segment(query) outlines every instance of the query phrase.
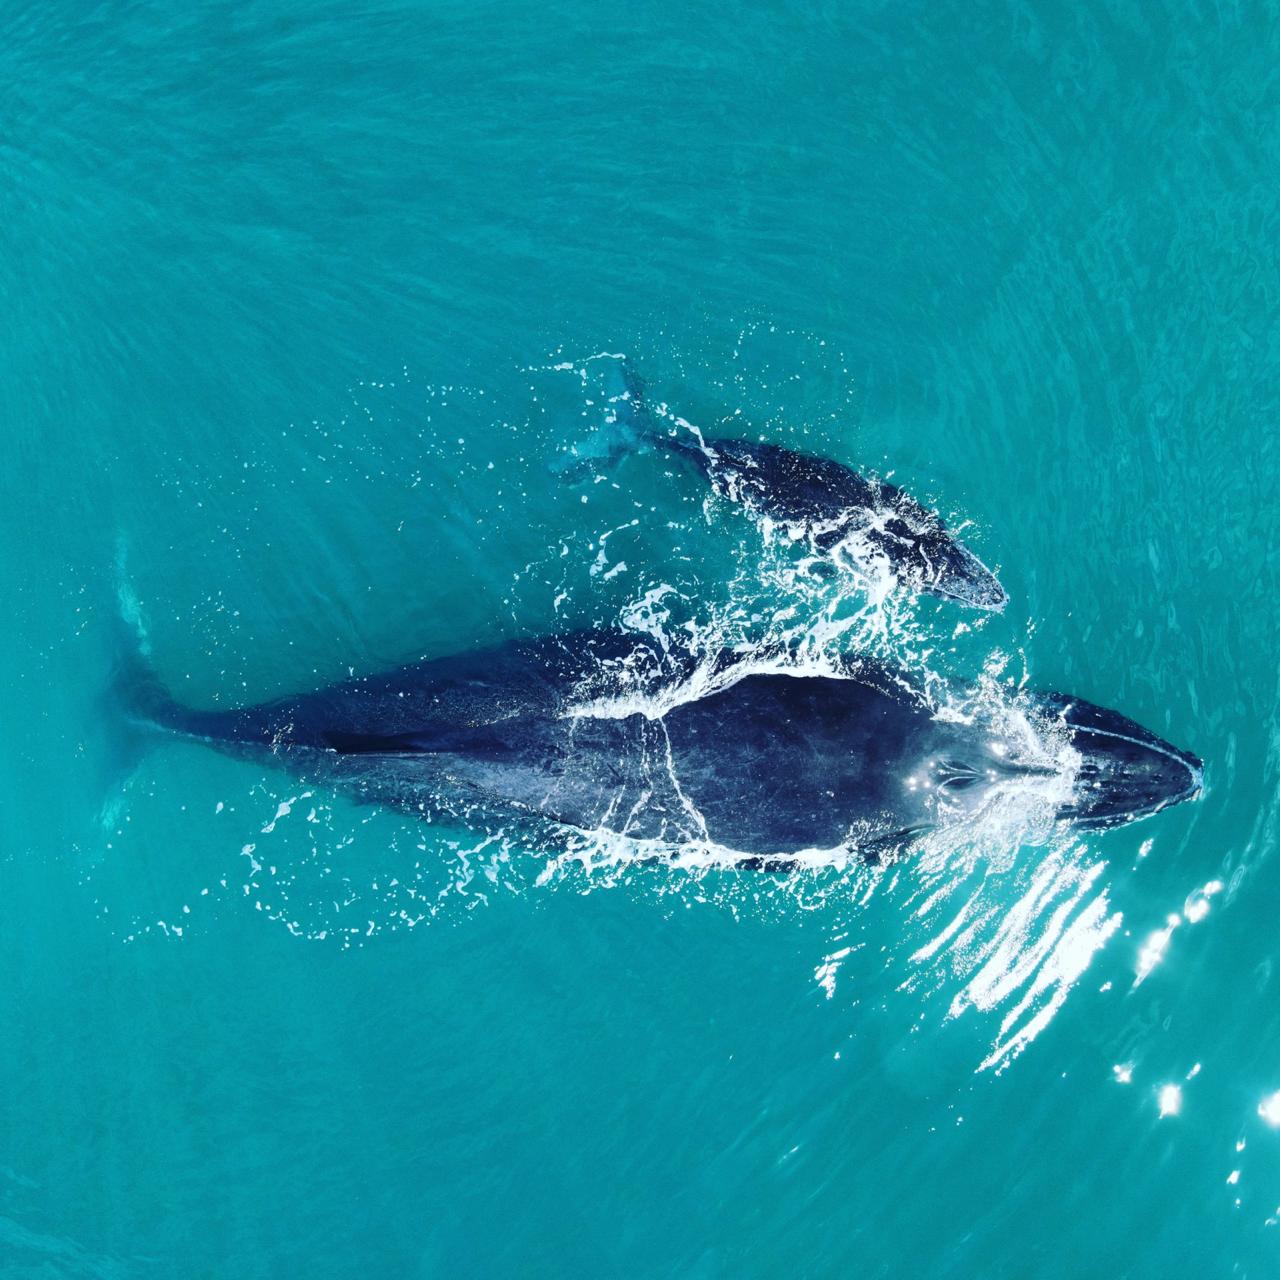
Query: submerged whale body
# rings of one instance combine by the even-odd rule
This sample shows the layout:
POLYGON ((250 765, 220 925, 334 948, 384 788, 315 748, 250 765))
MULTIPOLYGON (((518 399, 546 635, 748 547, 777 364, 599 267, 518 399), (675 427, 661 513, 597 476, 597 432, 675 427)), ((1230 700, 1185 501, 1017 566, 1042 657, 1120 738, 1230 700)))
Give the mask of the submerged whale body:
POLYGON ((862 475, 838 461, 771 444, 738 439, 709 437, 683 423, 670 431, 656 421, 648 408, 642 383, 625 358, 606 355, 595 357, 606 420, 594 441, 574 450, 581 460, 612 460, 634 449, 661 449, 697 468, 719 495, 776 524, 840 565, 845 555, 855 559, 879 558, 901 580, 918 590, 984 610, 1001 611, 1009 598, 993 572, 949 531, 941 517, 892 484, 862 475))
POLYGON ((750 669, 740 656, 727 652, 698 666, 641 638, 608 631, 589 631, 410 665, 379 676, 354 678, 311 693, 233 710, 197 710, 177 704, 136 658, 120 674, 120 688, 133 720, 287 767, 310 781, 409 812, 507 820, 519 817, 675 844, 703 840, 749 859, 844 847, 874 856, 925 832, 957 826, 996 797, 1071 777, 1069 795, 1057 794, 1055 817, 1076 827, 1104 827, 1135 820, 1198 793, 1201 763, 1116 712, 1061 695, 1042 695, 1032 706, 1064 731, 1071 762, 1027 750, 1025 741, 987 725, 941 719, 908 677, 867 659, 847 659, 835 674, 750 669), (709 691, 692 697, 695 675, 709 691), (619 697, 621 687, 645 690, 619 697))

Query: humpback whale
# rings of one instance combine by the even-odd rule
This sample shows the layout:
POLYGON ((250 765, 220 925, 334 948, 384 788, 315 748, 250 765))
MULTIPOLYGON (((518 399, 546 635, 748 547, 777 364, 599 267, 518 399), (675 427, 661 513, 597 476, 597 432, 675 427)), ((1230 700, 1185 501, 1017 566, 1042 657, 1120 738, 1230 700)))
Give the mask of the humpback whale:
POLYGON ((1057 693, 1032 696, 1028 711, 1066 744, 1059 752, 1029 749, 1027 736, 978 719, 941 716, 908 675, 866 658, 848 657, 822 673, 774 660, 767 670, 738 653, 724 652, 696 661, 629 633, 601 630, 578 632, 427 661, 265 703, 228 710, 200 710, 177 703, 138 654, 123 663, 115 685, 132 722, 285 767, 309 781, 415 814, 447 813, 506 822, 523 818, 669 843, 706 841, 748 862, 840 847, 876 858, 925 832, 954 829, 1000 796, 1032 794, 1044 783, 1054 797, 1054 819, 1078 828, 1101 828, 1137 820, 1199 793, 1201 763, 1115 711, 1057 693))
POLYGON ((626 453, 646 449, 662 450, 698 469, 717 494, 781 528, 838 567, 847 553, 858 559, 878 558, 889 565, 896 578, 918 590, 987 611, 1001 611, 1009 598, 993 572, 948 530, 943 520, 894 484, 862 475, 838 461, 771 444, 732 438, 711 437, 678 419, 669 430, 650 411, 642 383, 626 358, 607 354, 592 358, 603 422, 592 439, 576 447, 566 469, 594 461, 613 462, 626 453))

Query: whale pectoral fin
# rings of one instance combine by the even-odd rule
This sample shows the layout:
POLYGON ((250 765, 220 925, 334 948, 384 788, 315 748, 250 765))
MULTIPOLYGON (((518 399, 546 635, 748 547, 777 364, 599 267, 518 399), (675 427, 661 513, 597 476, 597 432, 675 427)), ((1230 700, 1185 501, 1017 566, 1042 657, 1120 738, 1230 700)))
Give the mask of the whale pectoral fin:
POLYGON ((878 865, 891 861, 932 828, 924 824, 916 824, 877 838, 873 840, 851 844, 850 849, 870 865, 878 865))
POLYGON ((736 870, 757 872, 782 876, 790 875, 796 868, 795 860, 784 855, 749 855, 735 859, 732 865, 736 870))
MULTIPOLYGON (((847 847, 849 852, 870 865, 878 865, 890 861, 905 850, 918 838, 932 829, 929 825, 917 824, 872 840, 850 843, 847 847)), ((762 872, 767 874, 788 875, 795 871, 798 864, 795 858, 786 854, 757 854, 743 856, 734 860, 733 866, 738 870, 762 872)))

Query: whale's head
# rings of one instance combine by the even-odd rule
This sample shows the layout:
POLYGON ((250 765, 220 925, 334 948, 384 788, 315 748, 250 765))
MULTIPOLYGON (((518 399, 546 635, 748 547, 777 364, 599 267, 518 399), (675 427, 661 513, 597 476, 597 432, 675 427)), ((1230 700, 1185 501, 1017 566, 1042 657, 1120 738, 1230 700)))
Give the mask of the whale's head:
POLYGON ((1037 697, 1039 710, 1060 722, 1068 732, 1070 745, 1080 756, 1071 799, 1059 809, 1059 816, 1078 828, 1097 829, 1122 825, 1199 795, 1202 785, 1202 762, 1192 754, 1179 749, 1119 713, 1067 695, 1049 694, 1037 697))
POLYGON ((1202 785, 1202 762, 1121 714, 1074 697, 1054 693, 1031 695, 1031 717, 1001 716, 991 720, 931 721, 929 733, 919 739, 926 750, 910 765, 905 786, 919 808, 918 825, 948 826, 974 819, 1056 824, 1063 821, 1078 829, 1103 829, 1132 822, 1199 795, 1202 785), (1046 736, 1044 720, 1053 728, 1046 736))
POLYGON ((1002 611, 1009 600, 1007 594, 993 572, 975 555, 943 529, 935 537, 922 541, 921 550, 922 567, 921 582, 924 589, 935 595, 973 607, 994 612, 1002 611))
POLYGON ((903 492, 885 484, 883 490, 888 499, 873 527, 873 539, 881 545, 900 574, 928 593, 972 607, 990 611, 1002 611, 1009 598, 994 573, 950 531, 939 515, 926 509, 903 492))

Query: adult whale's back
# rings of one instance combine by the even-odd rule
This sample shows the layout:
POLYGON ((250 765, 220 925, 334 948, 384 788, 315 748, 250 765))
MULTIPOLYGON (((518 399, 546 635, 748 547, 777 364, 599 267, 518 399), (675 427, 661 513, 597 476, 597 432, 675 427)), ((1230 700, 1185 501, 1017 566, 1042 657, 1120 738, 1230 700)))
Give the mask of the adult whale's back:
MULTIPOLYGON (((900 841, 907 833, 951 825, 982 806, 994 791, 1055 769, 1042 758, 1023 759, 1017 739, 1002 739, 989 725, 956 723, 937 716, 911 681, 870 661, 848 658, 834 674, 750 670, 738 654, 726 653, 700 664, 646 640, 608 631, 590 631, 414 664, 384 674, 346 680, 317 691, 230 711, 193 710, 177 704, 135 660, 122 675, 121 686, 134 718, 240 754, 272 760, 310 779, 412 812, 448 811, 483 818, 519 815, 671 842, 702 839, 746 854, 787 854, 810 848, 869 847, 900 841)), ((1199 763, 1124 718, 1090 703, 1048 700, 1043 705, 1063 723, 1085 764, 1063 817, 1081 825, 1105 825, 1138 817, 1193 794, 1199 783, 1199 763)))

